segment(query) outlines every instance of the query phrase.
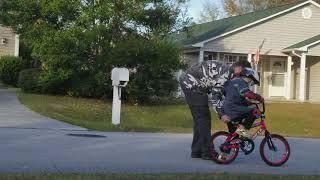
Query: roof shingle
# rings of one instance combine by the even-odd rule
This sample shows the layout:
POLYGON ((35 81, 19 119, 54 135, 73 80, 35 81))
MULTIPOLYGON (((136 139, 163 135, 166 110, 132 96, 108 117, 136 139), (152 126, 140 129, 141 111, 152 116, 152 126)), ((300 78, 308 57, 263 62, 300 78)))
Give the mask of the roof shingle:
POLYGON ((298 49, 311 44, 315 42, 320 41, 320 34, 318 35, 313 37, 300 42, 284 49, 284 51, 289 50, 298 49))
POLYGON ((302 3, 300 0, 299 2, 268 9, 254 12, 238 16, 235 16, 227 18, 206 23, 200 24, 195 25, 188 28, 187 30, 189 33, 184 32, 177 35, 175 37, 177 41, 184 45, 189 45, 206 40, 210 38, 218 36, 249 24, 267 17, 285 10, 295 6, 302 3))

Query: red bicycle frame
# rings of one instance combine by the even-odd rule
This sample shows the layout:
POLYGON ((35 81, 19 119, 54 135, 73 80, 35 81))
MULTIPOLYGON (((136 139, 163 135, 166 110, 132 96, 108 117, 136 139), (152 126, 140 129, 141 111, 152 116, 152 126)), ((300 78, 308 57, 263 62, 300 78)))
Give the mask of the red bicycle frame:
MULTIPOLYGON (((263 105, 263 109, 262 112, 257 104, 256 105, 257 109, 256 113, 257 119, 260 118, 261 120, 260 122, 256 122, 252 125, 252 129, 253 128, 261 126, 260 127, 254 134, 251 138, 254 141, 257 136, 262 134, 265 133, 265 136, 269 136, 269 131, 268 133, 267 128, 265 122, 265 105, 266 104, 262 103, 263 105)), ((240 148, 240 143, 238 142, 240 140, 236 140, 237 142, 234 143, 224 147, 223 149, 228 150, 226 149, 235 148, 240 148)), ((232 142, 232 140, 239 135, 235 132, 233 133, 227 137, 226 142, 232 142)))

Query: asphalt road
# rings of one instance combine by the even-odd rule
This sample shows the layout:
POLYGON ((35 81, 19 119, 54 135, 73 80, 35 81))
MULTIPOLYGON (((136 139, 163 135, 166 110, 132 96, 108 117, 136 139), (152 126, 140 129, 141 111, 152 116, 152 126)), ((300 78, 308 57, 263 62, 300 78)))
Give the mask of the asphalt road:
MULTIPOLYGON (((288 138, 291 148, 291 156, 288 162, 284 165, 280 167, 268 167, 261 159, 257 147, 251 155, 246 156, 241 153, 235 161, 229 165, 219 165, 211 161, 190 158, 190 146, 192 135, 188 134, 131 133, 102 132, 88 131, 83 128, 66 124, 58 121, 43 117, 29 110, 20 104, 14 93, 2 89, 0 92, 0 138, 1 150, 0 173, 59 173, 63 172, 72 173, 104 173, 111 172, 116 173, 120 172, 131 173, 197 173, 201 172, 208 173, 224 172, 243 173, 293 174, 306 175, 320 175, 320 167, 318 164, 320 157, 318 153, 320 148, 320 139, 288 138), (86 137, 70 136, 70 134, 86 134, 101 135, 101 137, 86 137)), ((259 140, 256 141, 256 147, 260 144, 259 140)))

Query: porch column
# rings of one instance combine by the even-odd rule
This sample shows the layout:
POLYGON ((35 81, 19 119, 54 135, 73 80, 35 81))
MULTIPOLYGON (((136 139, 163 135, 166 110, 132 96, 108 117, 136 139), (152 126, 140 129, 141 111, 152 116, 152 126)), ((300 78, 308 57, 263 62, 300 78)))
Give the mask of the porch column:
POLYGON ((248 54, 248 62, 252 63, 252 54, 248 54))
POLYGON ((200 49, 199 54, 199 60, 197 61, 202 62, 204 59, 204 51, 200 49))
POLYGON ((15 49, 14 56, 18 57, 19 55, 19 35, 15 35, 15 49))
POLYGON ((306 53, 302 53, 301 57, 300 70, 300 79, 299 96, 299 100, 302 102, 306 101, 305 100, 305 83, 306 85, 305 80, 305 76, 306 60, 306 53))
POLYGON ((217 61, 220 61, 220 52, 217 52, 217 61))
MULTIPOLYGON (((254 85, 254 93, 258 93, 257 92, 258 85, 254 85)), ((258 72, 258 64, 255 64, 254 67, 255 71, 258 72)), ((261 82, 261 77, 260 80, 261 82)))
POLYGON ((291 75, 292 67, 291 69, 292 63, 292 56, 288 56, 287 67, 287 80, 286 95, 286 99, 289 100, 291 99, 291 75))
MULTIPOLYGON (((252 63, 252 54, 248 54, 248 59, 247 59, 250 64, 252 63)), ((251 86, 250 85, 250 90, 253 91, 255 91, 255 88, 251 86)))

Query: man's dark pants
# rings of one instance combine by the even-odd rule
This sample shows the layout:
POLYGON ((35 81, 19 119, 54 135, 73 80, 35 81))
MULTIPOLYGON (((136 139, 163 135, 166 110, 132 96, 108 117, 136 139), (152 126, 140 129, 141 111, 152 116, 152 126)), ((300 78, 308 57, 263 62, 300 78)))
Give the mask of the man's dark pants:
POLYGON ((188 104, 192 114, 193 120, 193 139, 191 148, 192 152, 191 156, 199 156, 208 155, 209 153, 209 147, 211 135, 211 114, 209 110, 208 100, 208 96, 207 93, 196 92, 192 91, 182 88, 182 89, 184 93, 187 104, 188 104))

